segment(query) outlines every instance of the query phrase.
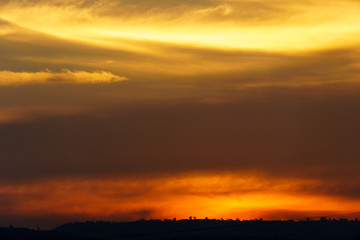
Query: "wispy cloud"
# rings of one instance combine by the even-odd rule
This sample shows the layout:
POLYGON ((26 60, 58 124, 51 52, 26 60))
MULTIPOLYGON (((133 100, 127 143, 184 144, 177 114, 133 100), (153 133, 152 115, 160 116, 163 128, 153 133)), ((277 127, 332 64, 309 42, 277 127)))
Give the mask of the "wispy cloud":
POLYGON ((59 83, 64 84, 90 84, 107 83, 111 83, 123 81, 127 80, 127 78, 123 76, 116 75, 109 72, 101 71, 96 72, 76 71, 71 71, 66 69, 62 71, 64 72, 57 73, 49 70, 40 72, 18 72, 4 71, 0 71, 0 86, 18 85, 39 84, 55 84, 59 83))
MULTIPOLYGON (((27 28, 55 36, 117 49, 123 49, 131 47, 135 50, 139 47, 134 42, 130 43, 128 41, 138 40, 155 41, 180 44, 191 46, 205 46, 219 49, 254 49, 270 51, 283 51, 326 49, 336 46, 347 46, 358 42, 359 30, 359 5, 354 1, 316 1, 312 0, 297 2, 284 0, 278 1, 230 1, 226 0, 216 1, 181 1, 181 3, 164 1, 125 1, 103 0, 101 1, 12 1, 4 4, 0 10, 2 18, 27 28), (34 15, 41 16, 33 19, 34 15)), ((147 48, 146 44, 141 47, 147 48)))

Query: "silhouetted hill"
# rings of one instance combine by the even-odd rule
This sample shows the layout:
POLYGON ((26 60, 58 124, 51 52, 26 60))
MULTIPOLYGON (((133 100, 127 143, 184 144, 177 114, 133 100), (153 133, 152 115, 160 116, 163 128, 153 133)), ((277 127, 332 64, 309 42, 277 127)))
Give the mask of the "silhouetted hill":
POLYGON ((190 240, 201 239, 236 239, 240 240, 273 239, 289 239, 298 240, 302 239, 311 240, 342 240, 360 238, 360 222, 356 221, 302 221, 298 222, 290 221, 236 221, 230 220, 226 221, 218 220, 208 220, 200 219, 198 220, 183 220, 177 221, 163 220, 165 221, 157 220, 115 223, 105 222, 94 222, 72 223, 60 226, 54 229, 60 233, 65 233, 70 234, 76 237, 89 239, 93 238, 104 239, 150 239, 179 240, 186 239, 190 240))
POLYGON ((301 221, 297 222, 291 221, 250 221, 218 220, 200 219, 198 220, 181 220, 177 221, 163 220, 153 220, 145 221, 110 223, 112 222, 85 222, 69 223, 48 231, 35 230, 22 228, 0 228, 0 240, 115 240, 127 239, 140 240, 144 239, 149 240, 316 240, 360 240, 360 222, 356 221, 301 221))

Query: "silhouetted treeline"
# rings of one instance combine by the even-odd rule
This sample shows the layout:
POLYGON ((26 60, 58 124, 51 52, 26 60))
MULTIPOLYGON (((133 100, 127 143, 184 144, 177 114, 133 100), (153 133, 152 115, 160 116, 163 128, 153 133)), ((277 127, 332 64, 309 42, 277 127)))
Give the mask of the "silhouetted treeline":
POLYGON ((360 240, 360 222, 343 219, 339 220, 331 220, 323 218, 319 221, 272 221, 254 220, 250 221, 230 220, 200 219, 192 219, 182 220, 141 220, 133 222, 92 222, 94 221, 70 223, 57 227, 50 231, 44 231, 19 228, 0 228, 0 240, 31 240, 35 239, 46 240, 103 240, 130 239, 139 240, 143 239, 150 240, 247 240, 298 240, 302 239, 311 240, 360 240))

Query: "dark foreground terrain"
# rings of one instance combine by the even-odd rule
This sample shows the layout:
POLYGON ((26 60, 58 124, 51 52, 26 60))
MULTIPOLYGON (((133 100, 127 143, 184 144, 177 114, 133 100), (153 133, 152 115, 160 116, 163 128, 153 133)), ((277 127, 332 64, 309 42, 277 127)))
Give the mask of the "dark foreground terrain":
POLYGON ((142 239, 157 240, 218 240, 222 239, 227 240, 296 240, 304 239, 309 240, 360 240, 360 221, 334 220, 312 221, 258 221, 207 220, 180 220, 176 221, 166 220, 156 220, 129 222, 114 223, 106 222, 93 222, 71 223, 60 226, 48 231, 9 227, 7 228, 0 228, 0 240, 102 240, 131 239, 138 240, 142 239))

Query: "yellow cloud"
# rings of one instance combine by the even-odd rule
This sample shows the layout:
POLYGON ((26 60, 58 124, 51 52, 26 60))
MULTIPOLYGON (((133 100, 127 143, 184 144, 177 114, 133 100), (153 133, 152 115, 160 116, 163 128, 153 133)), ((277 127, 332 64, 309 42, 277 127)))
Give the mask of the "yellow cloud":
POLYGON ((39 84, 54 84, 58 83, 67 84, 88 84, 107 83, 111 83, 123 81, 128 79, 126 77, 113 74, 109 72, 101 71, 96 72, 76 71, 71 71, 66 69, 62 71, 64 72, 56 73, 48 70, 41 72, 18 72, 4 71, 0 71, 0 86, 18 85, 39 84))
POLYGON ((250 49, 287 52, 297 50, 308 50, 327 49, 335 47, 347 46, 358 43, 360 32, 360 5, 355 1, 309 1, 297 2, 285 0, 272 2, 266 1, 208 1, 179 4, 167 4, 163 1, 149 2, 137 1, 133 3, 122 1, 102 0, 95 4, 85 1, 81 5, 74 1, 67 1, 63 3, 40 1, 25 4, 18 1, 5 4, 0 11, 2 18, 27 28, 62 38, 94 44, 111 48, 139 51, 151 51, 151 47, 143 43, 139 44, 136 40, 154 41, 220 49, 250 49))

